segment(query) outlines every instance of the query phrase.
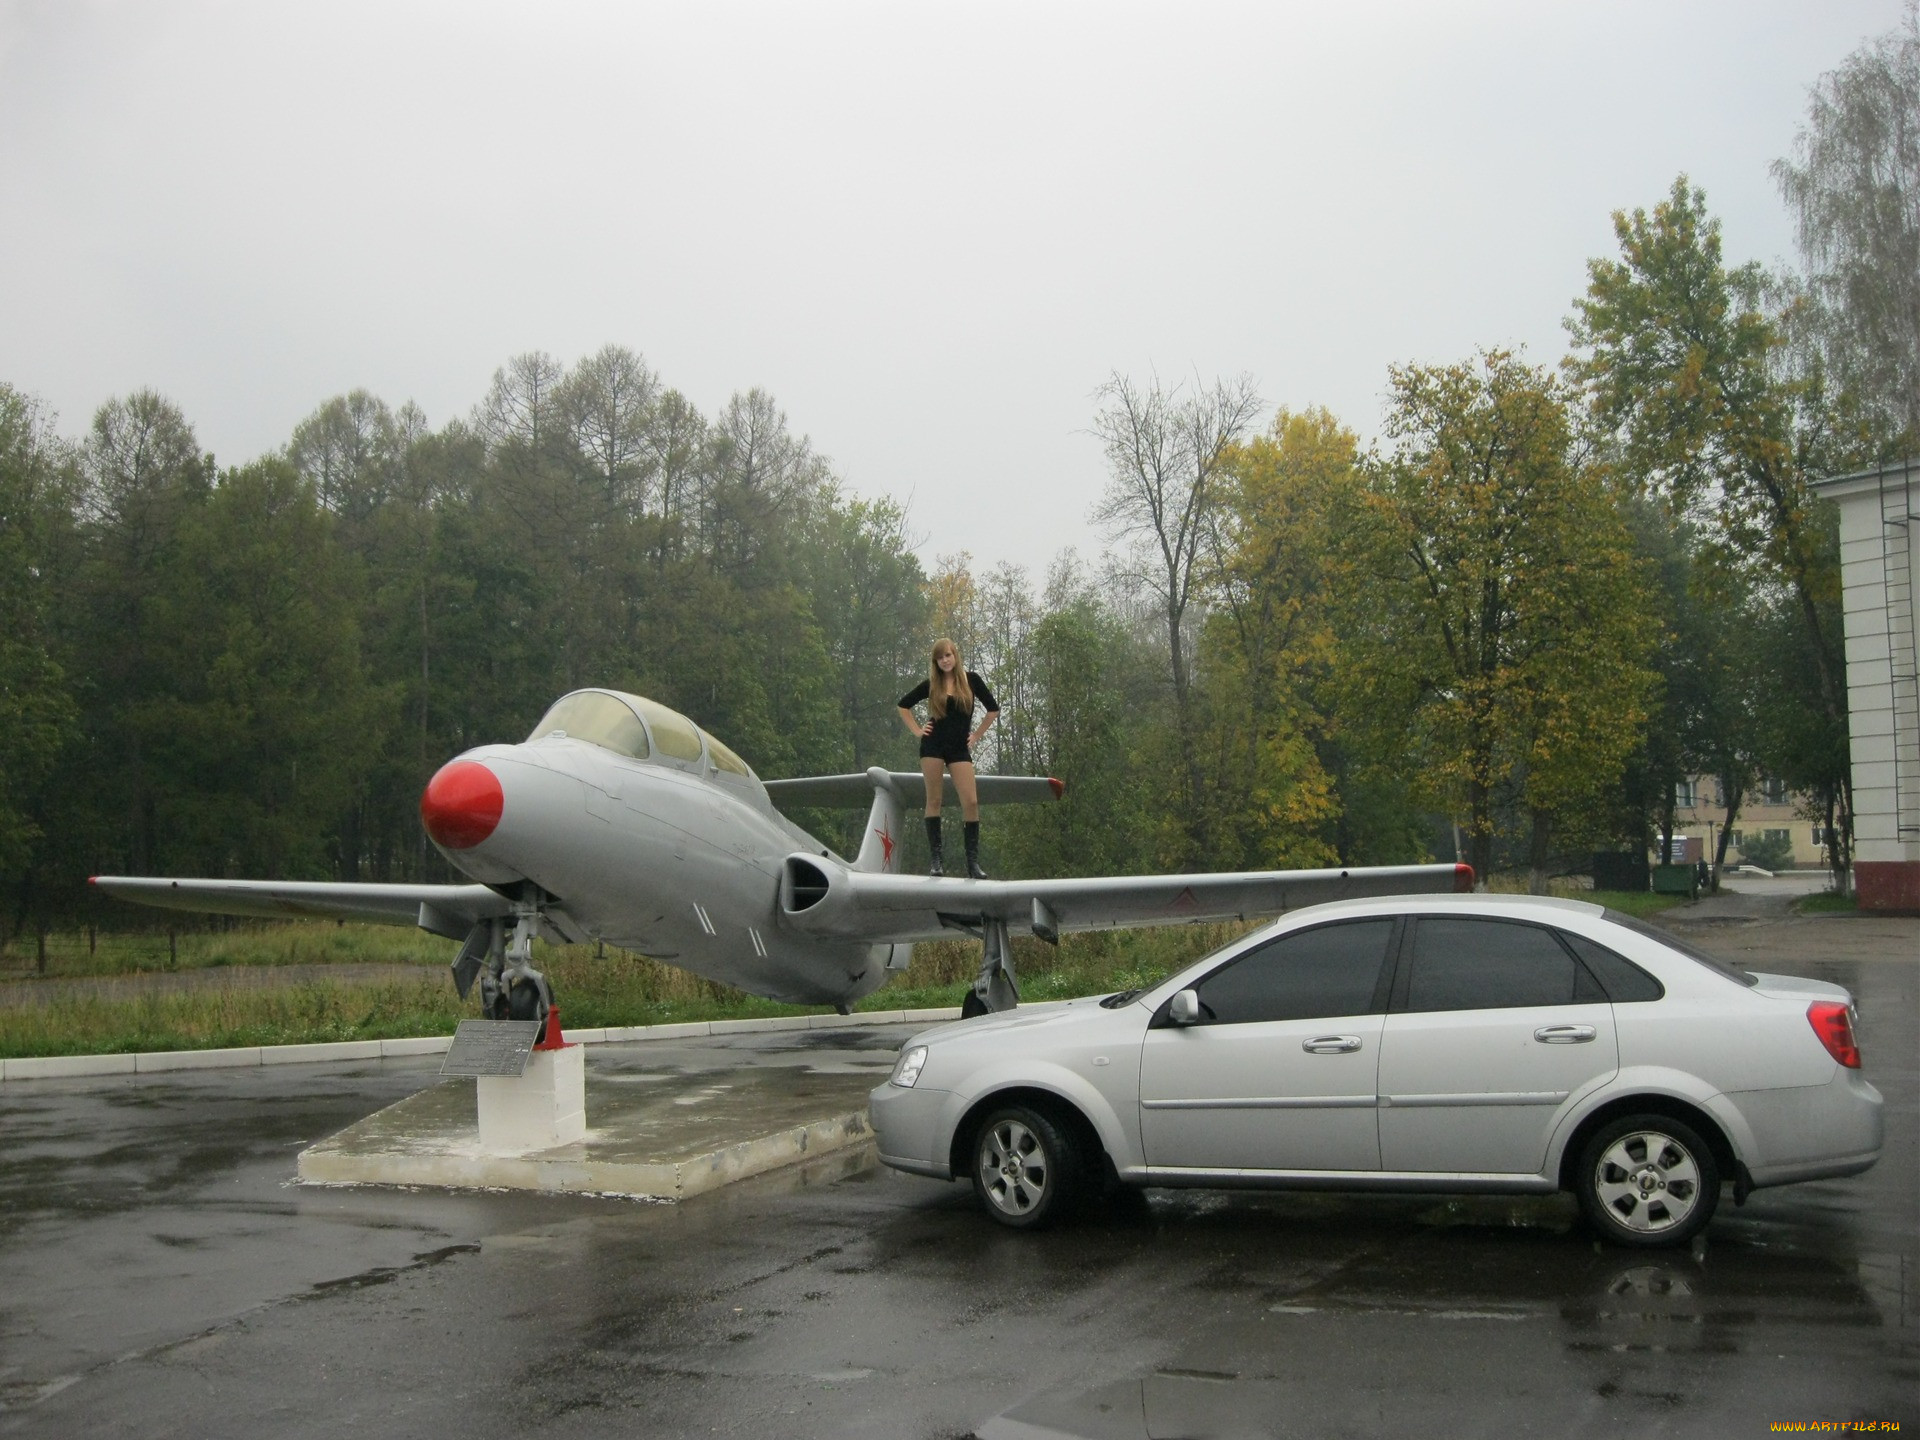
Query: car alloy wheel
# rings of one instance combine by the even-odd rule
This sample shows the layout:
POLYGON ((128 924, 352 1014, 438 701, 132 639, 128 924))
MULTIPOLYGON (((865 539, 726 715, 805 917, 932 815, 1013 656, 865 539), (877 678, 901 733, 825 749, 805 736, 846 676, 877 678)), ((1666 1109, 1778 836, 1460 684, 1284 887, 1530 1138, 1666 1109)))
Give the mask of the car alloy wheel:
POLYGON ((1649 1247, 1682 1244, 1703 1228, 1716 1208, 1720 1183, 1717 1163, 1710 1148, 1690 1127, 1663 1115, 1638 1115, 1615 1120, 1595 1134, 1584 1149, 1579 1178, 1579 1198, 1590 1219, 1614 1242, 1632 1246, 1649 1247))
POLYGON ((1077 1182, 1077 1155, 1063 1130, 1049 1117, 1029 1107, 1016 1105, 995 1111, 979 1126, 973 1146, 973 1180, 976 1193, 989 1214, 999 1222, 1017 1228, 1036 1228, 1050 1222, 1064 1210, 1077 1182))

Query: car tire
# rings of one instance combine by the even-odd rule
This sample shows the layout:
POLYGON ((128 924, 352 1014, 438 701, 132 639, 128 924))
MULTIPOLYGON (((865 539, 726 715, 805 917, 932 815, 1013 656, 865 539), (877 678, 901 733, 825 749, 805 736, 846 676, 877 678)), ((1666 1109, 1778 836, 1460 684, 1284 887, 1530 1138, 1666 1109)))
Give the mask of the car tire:
POLYGON ((1071 1210, 1081 1188, 1085 1160, 1067 1128, 1031 1106, 1016 1104, 994 1109, 977 1128, 970 1148, 972 1183, 983 1208, 997 1222, 1018 1229, 1039 1229, 1052 1223, 1071 1210))
POLYGON ((1683 1245, 1706 1226, 1717 1206, 1720 1187, 1719 1164, 1710 1146, 1689 1125, 1666 1115, 1641 1114, 1622 1117, 1602 1126, 1583 1146, 1576 1176, 1576 1190, 1583 1212, 1608 1241, 1625 1247, 1648 1248, 1683 1245))

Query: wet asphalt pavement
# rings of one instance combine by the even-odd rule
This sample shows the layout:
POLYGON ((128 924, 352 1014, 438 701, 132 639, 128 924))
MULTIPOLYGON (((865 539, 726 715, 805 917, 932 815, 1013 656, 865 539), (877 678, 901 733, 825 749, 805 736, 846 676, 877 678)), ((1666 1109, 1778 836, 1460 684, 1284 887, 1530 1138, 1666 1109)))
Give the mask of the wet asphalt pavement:
MULTIPOLYGON (((1920 1078, 1916 1074, 1920 926, 1834 919, 1725 932, 1744 963, 1840 980, 1860 998, 1867 1073, 1888 1097, 1888 1150, 1867 1175, 1732 1197, 1691 1252, 1642 1254, 1597 1246, 1569 1200, 1156 1192, 1111 1204, 1057 1232, 1015 1236, 984 1219, 963 1187, 894 1175, 855 1151, 674 1205, 520 1194, 302 1188, 290 1183, 297 1149, 434 1080, 438 1059, 15 1084, 0 1089, 0 1435, 720 1435, 920 1437, 1290 1435, 1763 1435, 1775 1421, 1920 1421, 1920 1078)), ((650 1063, 699 1067, 747 1050, 753 1064, 884 1063, 906 1030, 761 1035, 644 1047, 650 1063)))

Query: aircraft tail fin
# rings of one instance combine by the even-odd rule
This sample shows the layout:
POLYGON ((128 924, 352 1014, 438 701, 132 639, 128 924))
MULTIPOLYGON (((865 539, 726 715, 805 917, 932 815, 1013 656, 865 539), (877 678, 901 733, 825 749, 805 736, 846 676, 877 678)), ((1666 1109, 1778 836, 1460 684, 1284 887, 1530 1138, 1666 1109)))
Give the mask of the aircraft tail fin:
POLYGON ((859 779, 865 781, 872 797, 867 823, 861 846, 852 867, 855 871, 894 874, 899 872, 900 851, 904 841, 905 810, 899 777, 876 767, 859 779))

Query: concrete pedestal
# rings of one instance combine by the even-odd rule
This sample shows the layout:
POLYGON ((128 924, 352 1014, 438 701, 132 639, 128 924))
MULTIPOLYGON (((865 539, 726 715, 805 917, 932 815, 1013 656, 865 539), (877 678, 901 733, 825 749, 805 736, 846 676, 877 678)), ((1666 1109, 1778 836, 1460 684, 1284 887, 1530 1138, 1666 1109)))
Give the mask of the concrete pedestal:
POLYGON ((499 1157, 523 1155, 581 1141, 586 1135, 584 1050, 578 1043, 551 1050, 535 1050, 521 1076, 481 1076, 476 1078, 480 1150, 499 1157))
POLYGON ((849 1166, 871 1164, 866 1094, 891 1071, 892 1050, 806 1050, 780 1064, 757 1064, 755 1052, 743 1049, 738 1066, 702 1063, 660 1066, 651 1053, 622 1065, 603 1049, 587 1082, 593 1093, 594 1126, 581 1138, 542 1150, 507 1155, 482 1144, 475 1122, 474 1083, 462 1077, 432 1085, 300 1153, 297 1174, 306 1183, 465 1187, 624 1195, 679 1200, 773 1169, 840 1154, 849 1166))

